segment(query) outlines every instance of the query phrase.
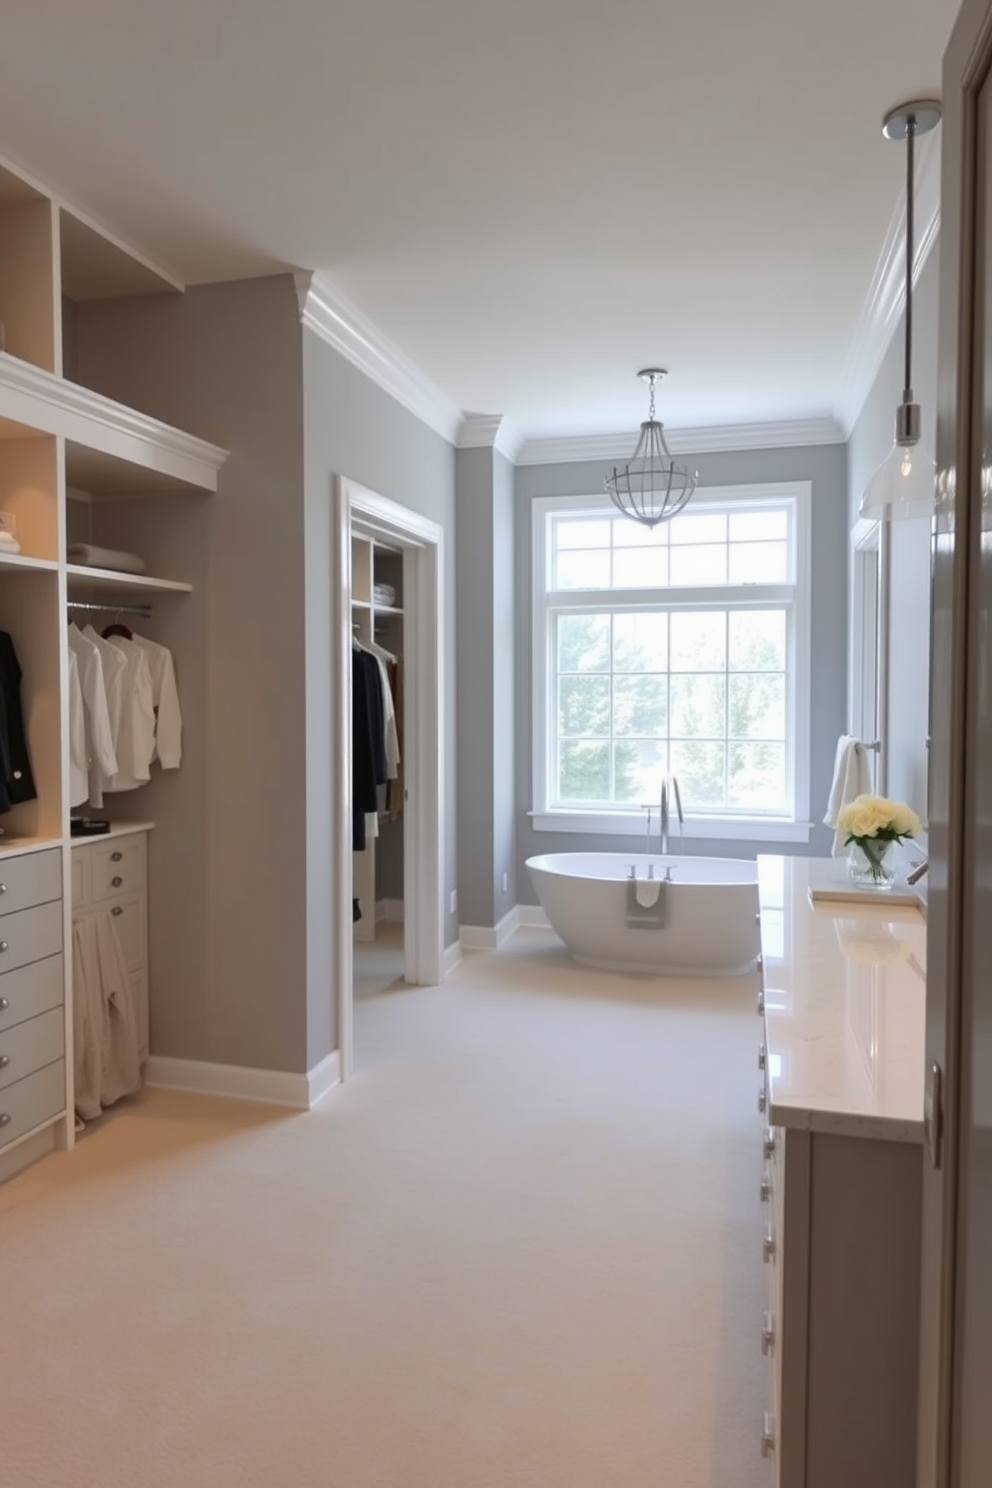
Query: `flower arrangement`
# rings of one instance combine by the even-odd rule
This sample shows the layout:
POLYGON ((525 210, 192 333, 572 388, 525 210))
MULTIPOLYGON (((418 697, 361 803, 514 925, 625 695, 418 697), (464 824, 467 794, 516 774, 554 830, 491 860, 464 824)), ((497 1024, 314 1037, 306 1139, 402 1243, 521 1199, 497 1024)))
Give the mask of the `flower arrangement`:
POLYGON ((884 861, 889 846, 894 842, 917 836, 921 829, 919 818, 907 804, 868 794, 861 794, 840 810, 837 820, 837 831, 845 835, 845 844, 855 846, 863 857, 862 869, 865 880, 880 886, 887 885, 892 876, 884 861))

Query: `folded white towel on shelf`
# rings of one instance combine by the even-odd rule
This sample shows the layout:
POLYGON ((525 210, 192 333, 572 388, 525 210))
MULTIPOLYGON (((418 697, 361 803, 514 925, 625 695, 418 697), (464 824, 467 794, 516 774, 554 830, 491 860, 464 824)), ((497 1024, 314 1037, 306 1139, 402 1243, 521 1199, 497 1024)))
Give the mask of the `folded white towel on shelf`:
MULTIPOLYGON (((839 739, 836 752, 833 779, 826 812, 823 820, 825 825, 836 828, 838 816, 841 810, 858 796, 869 792, 871 788, 869 765, 866 748, 861 741, 852 736, 842 735, 839 739)), ((842 834, 836 831, 832 850, 833 856, 842 856, 847 849, 842 834)))
POLYGON ((87 543, 70 544, 67 549, 67 558, 70 563, 82 566, 103 568, 123 572, 139 574, 145 571, 145 561, 139 556, 129 552, 111 549, 87 543))

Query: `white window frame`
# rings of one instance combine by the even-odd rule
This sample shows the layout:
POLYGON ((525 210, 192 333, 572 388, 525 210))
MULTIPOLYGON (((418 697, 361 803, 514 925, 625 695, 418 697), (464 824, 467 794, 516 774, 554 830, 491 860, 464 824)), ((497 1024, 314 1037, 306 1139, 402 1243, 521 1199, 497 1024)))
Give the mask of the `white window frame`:
MULTIPOLYGON (((787 598, 793 609, 790 652, 787 664, 794 680, 787 736, 793 741, 790 760, 793 810, 789 815, 696 813, 685 815, 685 839, 736 840, 759 842, 808 842, 812 826, 809 816, 811 587, 811 482, 795 481, 699 488, 692 497, 692 510, 705 511, 707 507, 791 501, 795 521, 794 583, 786 586, 759 585, 771 603, 787 598)), ((532 705, 533 733, 531 822, 535 830, 568 833, 644 836, 647 817, 642 805, 625 810, 614 808, 549 809, 547 792, 551 771, 551 748, 554 734, 549 680, 552 674, 548 596, 551 556, 548 540, 548 516, 599 510, 608 516, 617 516, 608 496, 604 493, 563 497, 541 497, 532 502, 532 705)), ((683 595, 687 606, 725 608, 734 585, 666 591, 674 600, 683 595)), ((649 604, 658 590, 573 590, 576 609, 594 610, 598 593, 649 604)), ((652 816, 652 842, 656 841, 658 810, 652 816)))

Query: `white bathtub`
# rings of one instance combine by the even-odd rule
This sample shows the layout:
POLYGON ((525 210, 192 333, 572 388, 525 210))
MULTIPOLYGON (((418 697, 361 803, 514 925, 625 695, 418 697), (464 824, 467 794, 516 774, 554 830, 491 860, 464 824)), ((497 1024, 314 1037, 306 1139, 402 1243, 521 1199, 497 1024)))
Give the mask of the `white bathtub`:
MULTIPOLYGON (((536 856, 526 861, 541 905, 549 921, 576 961, 599 969, 643 972, 671 976, 716 976, 742 974, 753 967, 759 952, 757 864, 752 860, 597 853, 560 853, 536 856), (652 867, 655 880, 664 880, 670 870, 664 928, 648 923, 657 911, 632 903, 629 879, 633 866, 637 880, 647 880, 652 867), (630 926, 628 917, 646 922, 630 926)), ((654 890, 641 888, 640 898, 650 900, 654 890)))

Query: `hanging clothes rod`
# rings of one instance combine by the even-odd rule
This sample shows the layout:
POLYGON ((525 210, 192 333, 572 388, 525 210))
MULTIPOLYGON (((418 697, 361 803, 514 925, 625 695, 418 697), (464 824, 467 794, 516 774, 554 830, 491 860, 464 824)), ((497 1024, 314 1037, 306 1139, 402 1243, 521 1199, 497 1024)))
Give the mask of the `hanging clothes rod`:
POLYGON ((110 613, 138 615, 144 618, 150 618, 152 613, 151 605, 136 605, 88 602, 67 600, 67 608, 72 609, 110 613))

